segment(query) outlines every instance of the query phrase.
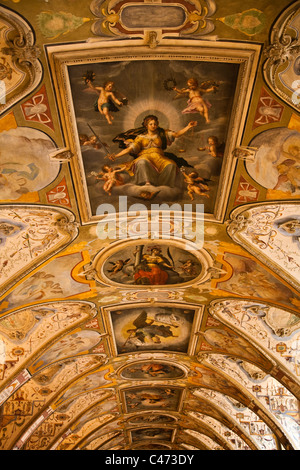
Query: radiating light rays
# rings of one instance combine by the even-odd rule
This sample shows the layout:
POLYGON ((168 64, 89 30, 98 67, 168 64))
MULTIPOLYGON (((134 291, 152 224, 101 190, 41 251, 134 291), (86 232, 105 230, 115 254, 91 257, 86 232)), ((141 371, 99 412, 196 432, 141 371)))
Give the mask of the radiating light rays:
POLYGON ((150 114, 154 114, 158 117, 160 126, 164 128, 174 130, 179 130, 183 126, 183 122, 178 114, 178 112, 172 104, 166 101, 159 100, 155 98, 149 98, 144 99, 138 102, 133 106, 128 105, 124 114, 123 119, 124 127, 126 121, 126 130, 131 128, 140 127, 142 124, 144 117, 150 114))

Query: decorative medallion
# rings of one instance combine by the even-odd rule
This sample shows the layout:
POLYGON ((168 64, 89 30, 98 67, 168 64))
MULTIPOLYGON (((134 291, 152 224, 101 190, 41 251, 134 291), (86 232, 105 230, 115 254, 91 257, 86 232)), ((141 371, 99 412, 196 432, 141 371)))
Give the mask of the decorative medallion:
POLYGON ((60 181, 60 183, 59 184, 49 191, 46 194, 47 199, 48 203, 52 204, 56 204, 68 207, 71 207, 71 204, 67 185, 65 177, 60 181))
POLYGON ((119 242, 98 253, 93 262, 93 266, 95 273, 95 279, 99 282, 109 285, 116 286, 135 286, 135 288, 149 288, 149 286, 162 287, 180 286, 203 282, 210 277, 209 269, 212 265, 212 260, 209 254, 203 249, 196 250, 194 245, 190 245, 181 240, 170 240, 168 244, 158 241, 154 243, 147 240, 142 242, 138 240, 126 240, 126 242, 119 242))
POLYGON ((253 202, 257 200, 259 194, 259 190, 251 184, 242 176, 241 175, 234 204, 236 207, 236 205, 248 202, 253 202))
POLYGON ((61 35, 65 35, 70 32, 76 29, 85 23, 91 20, 90 18, 78 17, 69 12, 59 11, 42 11, 37 17, 38 24, 40 29, 42 33, 46 38, 53 39, 57 38, 61 35))
POLYGON ((222 18, 218 18, 218 20, 223 22, 227 26, 239 31, 250 37, 254 36, 259 33, 262 32, 265 27, 266 19, 266 15, 261 11, 254 8, 247 10, 240 13, 232 14, 222 18))
POLYGON ((202 36, 210 33, 216 28, 210 18, 216 10, 216 5, 214 0, 182 0, 174 3, 164 0, 154 3, 150 1, 140 1, 114 2, 110 0, 93 0, 90 7, 93 14, 100 19, 93 23, 92 32, 98 36, 144 37, 148 39, 150 45, 154 47, 158 44, 160 39, 165 36, 202 36))
POLYGON ((270 96, 270 94, 266 91, 264 87, 263 87, 260 94, 259 101, 254 119, 253 128, 254 129, 260 126, 280 121, 283 113, 284 107, 280 103, 270 96))
POLYGON ((43 85, 38 92, 33 95, 30 99, 21 105, 22 112, 26 121, 31 122, 43 124, 52 130, 54 130, 53 122, 46 89, 45 85, 43 85))

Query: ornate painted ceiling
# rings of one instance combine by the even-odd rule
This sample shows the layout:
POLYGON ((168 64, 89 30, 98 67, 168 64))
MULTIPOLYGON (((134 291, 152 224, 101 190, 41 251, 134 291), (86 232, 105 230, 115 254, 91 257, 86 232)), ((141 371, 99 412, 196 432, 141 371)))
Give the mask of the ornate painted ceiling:
POLYGON ((230 0, 130 1, 104 0, 2 0, 0 10, 0 450, 299 450, 300 342, 300 209, 300 111, 300 3, 283 0, 230 0))

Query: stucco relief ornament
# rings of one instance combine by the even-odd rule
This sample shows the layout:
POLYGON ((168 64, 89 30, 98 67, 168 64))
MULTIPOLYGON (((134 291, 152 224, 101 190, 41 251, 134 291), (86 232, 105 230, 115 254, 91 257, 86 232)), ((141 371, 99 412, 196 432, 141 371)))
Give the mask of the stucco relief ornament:
POLYGON ((258 149, 255 147, 239 146, 241 147, 236 147, 233 151, 233 157, 238 158, 236 159, 252 162, 256 161, 255 160, 256 154, 258 149))
POLYGON ((273 32, 274 34, 274 43, 266 47, 264 51, 264 56, 269 58, 267 69, 270 70, 274 65, 278 66, 282 64, 287 61, 292 60, 296 54, 300 53, 300 47, 298 43, 297 39, 293 39, 290 35, 285 34, 281 34, 277 27, 273 32))
POLYGON ((71 160, 74 155, 73 154, 68 148, 61 148, 49 153, 49 156, 50 160, 61 162, 61 163, 68 162, 71 160))
POLYGON ((95 280, 97 275, 97 272, 93 266, 92 263, 87 264, 89 265, 84 266, 84 270, 82 271, 81 275, 86 277, 87 279, 91 280, 95 280))
POLYGON ((77 235, 79 227, 80 227, 80 223, 74 220, 70 220, 64 215, 60 216, 59 215, 55 221, 54 220, 53 226, 60 232, 65 234, 69 234, 71 237, 75 237, 77 235))
POLYGON ((42 78, 42 66, 39 60, 41 51, 35 44, 35 36, 31 27, 24 19, 15 12, 0 5, 0 58, 2 62, 0 66, 0 78, 4 83, 4 96, 1 95, 0 106, 0 114, 4 112, 9 108, 33 91, 39 84, 42 78))
POLYGON ((9 65, 5 57, 1 57, 2 63, 1 65, 0 63, 0 80, 4 80, 6 78, 10 80, 12 76, 13 71, 11 67, 9 65))
POLYGON ((27 68, 31 62, 34 66, 34 61, 39 57, 41 53, 40 48, 32 44, 32 37, 31 33, 22 34, 20 30, 20 36, 16 37, 15 39, 8 42, 8 47, 1 48, 1 52, 12 57, 14 61, 19 61, 20 64, 24 64, 27 68))
POLYGON ((264 58, 266 59, 263 70, 266 81, 275 94, 287 103, 299 111, 300 105, 299 91, 300 79, 299 59, 300 57, 300 42, 299 38, 300 26, 300 1, 297 1, 288 8, 284 10, 282 14, 273 26, 269 45, 264 48, 264 58))
POLYGON ((199 352, 196 357, 198 362, 201 363, 206 360, 208 360, 210 355, 207 353, 203 353, 199 352))
POLYGON ((232 234, 243 231, 247 228, 247 226, 251 224, 251 219, 248 218, 246 214, 238 214, 233 218, 225 222, 228 228, 232 234))

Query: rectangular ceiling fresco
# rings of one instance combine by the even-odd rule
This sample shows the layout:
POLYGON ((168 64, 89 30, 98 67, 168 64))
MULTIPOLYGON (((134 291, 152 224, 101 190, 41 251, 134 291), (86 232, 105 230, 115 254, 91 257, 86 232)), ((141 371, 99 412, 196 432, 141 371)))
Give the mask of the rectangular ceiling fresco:
POLYGON ((230 182, 236 161, 232 154, 235 147, 240 145, 241 134, 259 52, 260 46, 228 44, 217 47, 209 43, 186 41, 178 47, 166 39, 159 52, 151 51, 137 40, 129 46, 128 42, 121 41, 119 50, 112 48, 110 43, 102 43, 100 50, 94 43, 72 46, 62 51, 58 46, 47 48, 52 72, 59 73, 54 79, 61 102, 61 116, 69 138, 67 143, 74 155, 71 163, 83 220, 87 222, 99 219, 99 205, 111 204, 117 212, 123 212, 119 205, 119 196, 126 196, 127 207, 139 203, 148 208, 164 203, 177 205, 177 211, 188 207, 190 212, 196 212, 196 204, 204 204, 206 216, 220 221, 227 198, 224 182, 230 182), (151 120, 155 122, 157 138, 154 144, 155 151, 149 149, 149 143, 154 133, 149 127, 151 120))

